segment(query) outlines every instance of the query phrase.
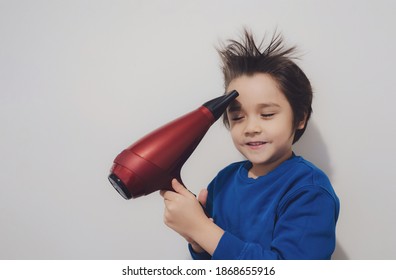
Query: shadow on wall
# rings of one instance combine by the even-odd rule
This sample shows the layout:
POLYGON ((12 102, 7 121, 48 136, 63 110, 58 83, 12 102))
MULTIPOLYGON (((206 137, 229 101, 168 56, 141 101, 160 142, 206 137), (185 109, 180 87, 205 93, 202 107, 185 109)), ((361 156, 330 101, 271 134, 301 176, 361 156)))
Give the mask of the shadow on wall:
POLYGON ((338 240, 336 243, 336 248, 332 256, 332 260, 346 260, 350 259, 347 254, 344 250, 342 246, 338 240))
MULTIPOLYGON (((322 136, 318 127, 312 119, 308 125, 307 129, 302 137, 294 146, 294 150, 296 154, 302 156, 313 163, 325 172, 332 182, 333 170, 330 158, 326 144, 322 136)), ((348 255, 347 255, 339 241, 337 241, 336 248, 334 253, 331 259, 344 260, 349 259, 348 255)))
POLYGON ((315 122, 311 119, 304 134, 298 142, 294 146, 294 150, 297 155, 301 155, 306 159, 310 161, 324 171, 327 175, 331 182, 333 171, 331 164, 331 160, 328 152, 327 147, 315 122))

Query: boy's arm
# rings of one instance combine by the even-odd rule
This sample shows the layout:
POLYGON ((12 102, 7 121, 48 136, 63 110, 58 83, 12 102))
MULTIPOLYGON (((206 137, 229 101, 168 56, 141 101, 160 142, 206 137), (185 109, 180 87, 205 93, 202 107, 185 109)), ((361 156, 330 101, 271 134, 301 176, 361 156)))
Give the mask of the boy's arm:
POLYGON ((221 228, 214 224, 212 220, 206 216, 201 206, 195 196, 175 179, 172 182, 172 186, 175 191, 161 191, 161 196, 163 196, 165 205, 164 221, 166 225, 174 230, 188 240, 193 240, 204 250, 212 256, 224 232, 221 228))

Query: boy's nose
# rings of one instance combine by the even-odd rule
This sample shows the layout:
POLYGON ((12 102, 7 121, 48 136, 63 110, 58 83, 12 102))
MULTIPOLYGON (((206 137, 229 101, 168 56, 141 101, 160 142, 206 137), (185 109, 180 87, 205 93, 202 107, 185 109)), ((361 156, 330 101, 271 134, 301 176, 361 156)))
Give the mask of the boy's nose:
POLYGON ((245 134, 249 135, 250 134, 258 134, 262 132, 262 128, 257 120, 251 119, 253 120, 248 120, 248 121, 245 128, 245 134))

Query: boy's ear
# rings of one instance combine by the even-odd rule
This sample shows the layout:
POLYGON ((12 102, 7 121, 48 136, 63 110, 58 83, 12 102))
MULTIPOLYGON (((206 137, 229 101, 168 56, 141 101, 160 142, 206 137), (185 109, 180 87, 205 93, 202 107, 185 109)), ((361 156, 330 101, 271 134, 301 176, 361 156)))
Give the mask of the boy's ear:
POLYGON ((303 120, 302 120, 298 123, 297 130, 303 129, 306 125, 307 115, 308 114, 304 114, 304 116, 303 120))

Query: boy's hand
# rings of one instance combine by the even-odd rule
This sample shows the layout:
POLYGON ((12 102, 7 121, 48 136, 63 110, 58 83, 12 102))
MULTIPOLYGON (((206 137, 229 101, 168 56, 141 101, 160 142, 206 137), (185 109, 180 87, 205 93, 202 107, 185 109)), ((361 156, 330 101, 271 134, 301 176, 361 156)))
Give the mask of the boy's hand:
POLYGON ((195 196, 175 179, 172 179, 172 186, 175 191, 176 192, 163 190, 159 192, 164 199, 165 206, 164 219, 165 224, 180 234, 188 241, 195 245, 191 237, 193 232, 199 231, 199 227, 206 221, 208 220, 198 200, 204 205, 206 204, 207 192, 201 191, 197 200, 195 196))
MULTIPOLYGON (((196 253, 205 251, 212 256, 220 240, 225 231, 212 222, 214 221, 208 218, 205 214, 200 204, 194 195, 175 179, 172 179, 172 186, 175 192, 162 190, 160 193, 164 200, 165 206, 164 221, 166 225, 174 230, 184 237, 187 241, 191 243, 193 249, 196 253)), ((198 198, 203 205, 206 204, 207 195, 207 191, 201 191, 198 198)))

